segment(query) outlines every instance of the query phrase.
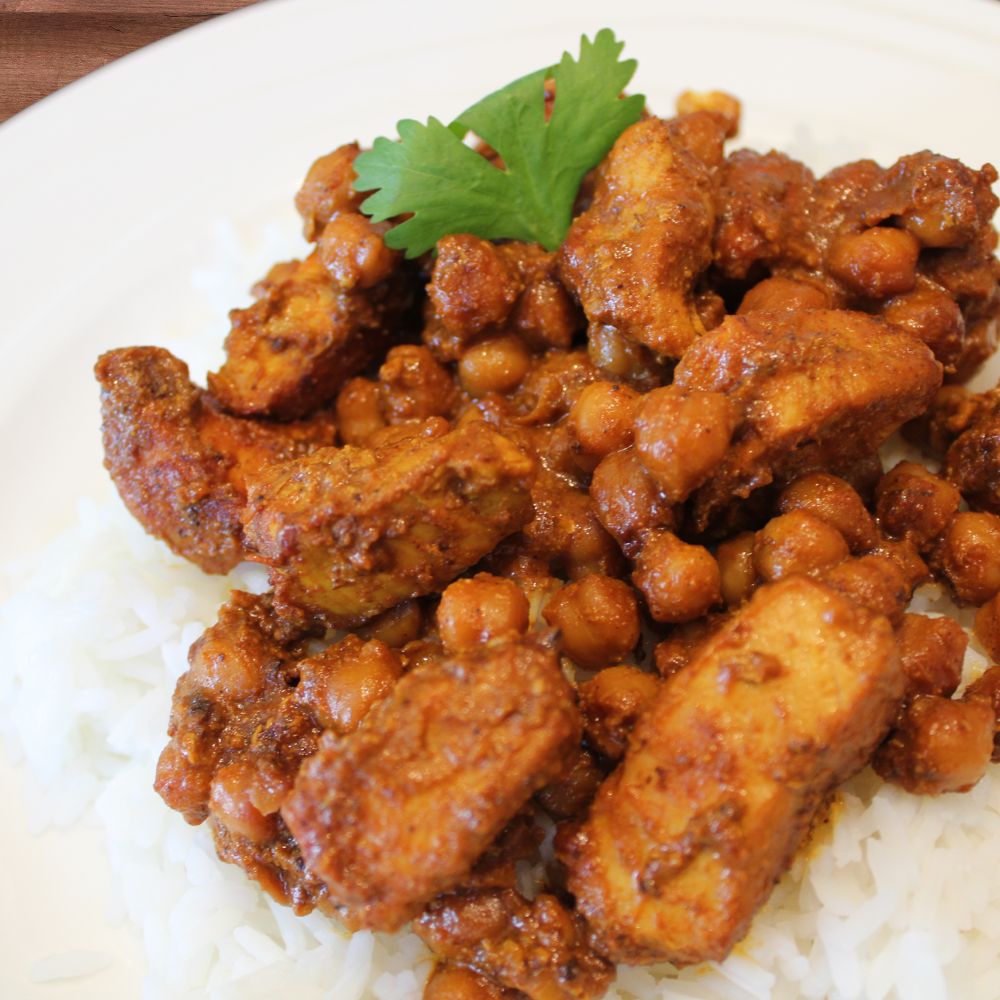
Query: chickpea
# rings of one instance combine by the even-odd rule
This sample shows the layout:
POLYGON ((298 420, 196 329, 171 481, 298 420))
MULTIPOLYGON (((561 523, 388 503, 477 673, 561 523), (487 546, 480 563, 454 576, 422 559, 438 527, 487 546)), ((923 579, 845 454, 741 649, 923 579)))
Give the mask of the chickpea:
POLYGON ((824 582, 857 604, 877 614, 886 615, 894 625, 902 621, 903 613, 911 595, 902 571, 892 559, 877 555, 867 555, 859 558, 849 558, 824 571, 820 577, 824 582))
POLYGON ((979 781, 991 759, 995 726, 994 711, 984 700, 958 701, 931 695, 917 695, 910 703, 885 742, 878 749, 872 763, 877 774, 915 794, 936 794, 967 791, 979 781))
POLYGON ((974 633, 977 638, 990 658, 996 661, 1000 661, 1000 594, 996 594, 992 599, 981 606, 976 615, 974 625, 974 633))
POLYGON ((688 665, 703 644, 726 618, 726 615, 714 615, 690 622, 674 628, 668 637, 654 647, 654 664, 661 677, 666 678, 671 676, 688 665))
POLYGON ((598 381, 585 386, 574 403, 569 414, 569 424, 580 446, 585 452, 602 457, 632 444, 635 410, 639 395, 625 384, 603 381, 598 381))
POLYGON ((724 456, 741 417, 740 409, 730 398, 719 393, 682 389, 676 386, 667 386, 650 392, 643 396, 637 409, 635 424, 635 449, 640 460, 669 502, 681 502, 705 481, 724 456))
POLYGON ((468 234, 444 236, 437 244, 438 253, 427 292, 436 317, 449 332, 465 342, 487 328, 504 323, 523 287, 515 269, 509 265, 498 247, 490 242, 468 234))
POLYGON ((544 787, 536 794, 536 798, 549 815, 558 820, 570 819, 578 816, 586 809, 604 778, 604 775, 592 753, 582 747, 573 758, 571 766, 567 772, 554 782, 544 787))
POLYGON ((453 654, 467 648, 505 636, 522 634, 527 630, 529 618, 529 604, 522 591, 513 581, 481 572, 474 577, 457 580, 444 590, 437 611, 437 623, 441 640, 448 652, 453 654))
POLYGON ((458 377, 463 389, 475 399, 492 392, 507 393, 515 389, 527 375, 531 365, 531 356, 520 337, 509 335, 482 341, 465 350, 458 364, 458 377))
POLYGON ((938 360, 947 367, 953 365, 961 351, 965 327, 960 307, 950 295, 942 289, 931 286, 919 286, 913 290, 885 301, 881 311, 883 318, 926 344, 938 360))
POLYGON ((994 665, 989 668, 979 677, 968 686, 963 696, 963 701, 970 702, 978 702, 986 705, 993 712, 994 720, 994 744, 991 758, 993 762, 1000 762, 1000 665, 994 665))
POLYGON ((622 580, 591 573, 558 591, 544 609, 543 616, 550 625, 560 630, 560 647, 564 653, 582 667, 594 669, 618 662, 630 654, 638 641, 640 628, 637 598, 631 587, 622 580))
POLYGON ((629 735, 639 717, 650 705, 658 693, 661 682, 656 676, 630 666, 616 666, 601 671, 578 688, 580 708, 584 723, 584 733, 588 742, 607 758, 618 761, 627 749, 629 735))
POLYGON ((388 277, 401 254, 387 247, 383 239, 388 224, 372 222, 368 217, 355 212, 338 212, 332 216, 320 235, 317 244, 319 259, 336 285, 345 292, 355 288, 368 289, 388 277))
POLYGON ((882 299, 912 290, 916 281, 916 266, 920 248, 918 240, 907 231, 885 227, 874 227, 858 233, 842 235, 836 239, 828 251, 827 266, 831 274, 853 293, 870 298, 882 299))
POLYGON ((575 333, 583 327, 584 321, 581 311, 562 284, 553 277, 545 275, 530 281, 515 306, 511 318, 512 325, 528 344, 537 350, 552 348, 568 350, 572 343, 575 333))
POLYGON ((651 615, 656 621, 675 623, 686 622, 700 617, 722 601, 719 565, 706 548, 685 543, 668 530, 656 530, 649 535, 639 554, 632 580, 645 599, 651 615))
POLYGON ((469 968, 457 965, 439 964, 434 969, 424 988, 421 1000, 503 1000, 507 991, 490 979, 469 968))
POLYGON ((681 93, 675 103, 677 114, 684 115, 702 111, 708 111, 720 117, 725 124, 725 138, 731 138, 737 134, 740 119, 741 107, 738 99, 722 91, 713 91, 701 92, 688 90, 681 93))
POLYGON ((350 635, 320 653, 299 663, 300 678, 296 693, 322 726, 342 735, 355 731, 373 705, 388 694, 403 671, 401 656, 378 639, 365 641, 356 635, 350 635))
POLYGON ((209 803, 210 812, 230 831, 255 843, 265 842, 273 837, 277 830, 276 817, 272 814, 266 815, 253 803, 254 787, 260 780, 255 767, 250 762, 238 760, 221 768, 216 774, 212 782, 209 803))
POLYGON ((339 436, 347 445, 364 446, 370 437, 386 423, 382 410, 382 394, 379 384, 366 378, 353 378, 344 384, 336 400, 336 412, 339 436))
POLYGON ((661 383, 666 372, 665 367, 649 349, 624 335, 612 326, 594 324, 589 328, 587 349, 589 358, 594 366, 613 379, 623 379, 639 389, 652 387, 661 383))
POLYGON ((743 532, 720 544, 716 552, 716 558, 720 568, 722 597, 729 607, 735 607, 749 599, 757 584, 757 576, 753 562, 753 551, 755 536, 754 532, 743 532))
POLYGON ((876 490, 876 514, 883 530, 891 536, 910 539, 918 549, 923 550, 946 529, 958 510, 961 498, 957 489, 919 464, 911 462, 900 462, 882 478, 876 490))
POLYGON ((883 538, 868 554, 883 556, 893 561, 902 573, 907 586, 911 593, 918 586, 930 580, 930 570, 912 543, 906 539, 897 541, 883 538))
POLYGON ((934 555, 934 564, 945 574, 959 601, 980 606, 991 600, 1000 590, 1000 517, 984 512, 964 512, 956 515, 946 530, 934 555))
POLYGON ((797 573, 815 573, 830 568, 848 557, 849 551, 846 541, 837 529, 805 510, 794 510, 773 519, 758 532, 754 542, 753 562, 757 575, 769 583, 797 573))
POLYGON ((596 467, 591 481, 590 492, 597 516, 604 527, 617 541, 627 556, 633 559, 641 546, 644 535, 655 527, 672 527, 675 522, 673 508, 660 493, 639 460, 633 447, 606 456, 596 467))
POLYGON ((398 649, 420 638, 424 629, 424 617, 421 605, 417 600, 404 601, 373 619, 357 630, 358 635, 366 639, 377 639, 394 649, 398 649))
POLYGON ((450 414, 455 403, 456 391, 451 375, 437 360, 426 346, 407 344, 392 347, 379 370, 379 381, 383 413, 390 424, 395 424, 450 414))
POLYGON ((968 639, 962 626, 949 617, 931 617, 915 614, 906 614, 897 632, 897 646, 902 664, 908 680, 907 690, 910 695, 921 693, 950 697, 959 686, 968 639))
POLYGON ((866 551, 878 542, 878 533, 875 523, 858 494, 848 482, 827 473, 817 472, 800 477, 782 491, 778 501, 778 510, 782 513, 789 513, 793 510, 805 510, 838 530, 854 553, 866 551))
POLYGON ((827 293, 817 286, 781 276, 774 276, 761 281, 746 292, 737 311, 739 315, 758 310, 793 309, 819 309, 830 308, 830 299, 827 293))

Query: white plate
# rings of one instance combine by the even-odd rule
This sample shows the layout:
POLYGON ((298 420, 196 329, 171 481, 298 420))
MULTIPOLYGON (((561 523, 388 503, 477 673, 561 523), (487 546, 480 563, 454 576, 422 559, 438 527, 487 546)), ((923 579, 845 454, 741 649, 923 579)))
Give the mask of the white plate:
MULTIPOLYGON (((225 332, 223 303, 204 299, 190 275, 225 254, 213 228, 220 217, 232 218, 252 242, 272 226, 272 242, 294 248, 299 226, 290 199, 313 157, 344 141, 391 132, 398 117, 455 114, 483 93, 576 47, 578 34, 612 25, 641 65, 635 82, 656 110, 669 112, 675 93, 690 87, 728 89, 745 101, 743 143, 803 154, 817 170, 864 154, 885 161, 927 146, 975 164, 1000 157, 995 101, 1000 91, 1000 5, 987 0, 893 2, 692 0, 686 3, 507 0, 499 4, 273 0, 177 35, 111 65, 21 114, 0 128, 0 214, 3 362, 0 368, 0 467, 3 471, 3 555, 29 554, 72 519, 77 495, 106 496, 109 489, 99 463, 97 392, 89 371, 99 351, 118 345, 161 342, 190 331, 213 331, 190 352, 211 359, 225 332)), ((95 835, 78 832, 33 839, 25 832, 16 772, 2 763, 0 785, 7 808, 0 839, 6 874, 0 896, 0 996, 107 998, 138 995, 142 944, 126 930, 105 927, 106 873, 95 835), (41 955, 68 947, 109 951, 116 958, 109 970, 84 982, 44 987, 29 984, 30 965, 41 955)), ((256 272, 240 273, 237 287, 248 287, 256 272)))

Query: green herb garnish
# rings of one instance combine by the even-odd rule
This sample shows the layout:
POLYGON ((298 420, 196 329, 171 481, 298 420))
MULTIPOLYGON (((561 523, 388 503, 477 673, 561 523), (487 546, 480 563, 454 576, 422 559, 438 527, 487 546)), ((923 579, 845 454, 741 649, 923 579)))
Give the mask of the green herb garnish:
POLYGON ((623 130, 640 118, 645 100, 642 95, 620 96, 636 70, 636 61, 618 59, 625 43, 617 41, 611 29, 602 29, 592 41, 583 35, 578 60, 565 53, 558 65, 529 74, 482 99, 447 126, 431 116, 425 124, 409 119, 398 122, 399 142, 380 136, 355 162, 357 191, 375 190, 360 207, 377 222, 409 212, 413 215, 386 234, 386 243, 413 258, 425 252, 446 234, 469 232, 486 239, 509 238, 539 243, 549 251, 561 245, 571 221, 573 204, 584 175, 601 161, 623 130), (505 167, 500 169, 462 142, 470 131, 489 144, 502 157, 505 167), (553 79, 556 93, 548 122, 545 118, 545 82, 553 79))

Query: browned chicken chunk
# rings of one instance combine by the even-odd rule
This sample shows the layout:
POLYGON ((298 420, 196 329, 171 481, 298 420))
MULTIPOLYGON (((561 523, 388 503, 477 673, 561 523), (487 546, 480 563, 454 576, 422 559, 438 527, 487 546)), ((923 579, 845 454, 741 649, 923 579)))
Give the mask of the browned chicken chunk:
POLYGON ((162 348, 142 347, 110 351, 98 360, 95 372, 102 389, 102 427, 106 466, 126 506, 149 533, 165 541, 173 551, 199 565, 205 572, 226 573, 246 557, 239 515, 246 496, 245 477, 263 468, 335 443, 335 424, 327 412, 308 421, 280 424, 236 418, 220 411, 208 395, 190 382, 188 366, 162 348))
POLYGON ((278 265, 260 285, 260 297, 251 307, 231 311, 231 329, 225 343, 227 359, 219 371, 208 376, 209 389, 227 410, 244 415, 264 415, 284 419, 304 416, 333 398, 343 383, 379 356, 391 344, 417 291, 411 269, 397 260, 396 252, 378 252, 383 245, 381 231, 363 215, 349 217, 337 216, 326 225, 333 228, 324 246, 302 261, 278 265))
MULTIPOLYGON (((608 326, 661 354, 677 358, 704 329, 694 304, 694 283, 711 261, 714 217, 712 170, 682 144, 669 122, 652 116, 633 125, 621 135, 600 169, 591 207, 574 220, 561 251, 562 278, 580 300, 591 327, 608 326)), ((726 128, 719 119, 716 126, 720 140, 726 128)))
POLYGON ((190 669, 180 678, 174 695, 168 744, 159 758, 155 787, 165 802, 194 824, 210 818, 220 857, 242 867, 277 900, 306 913, 316 904, 328 909, 324 884, 304 871, 300 853, 278 813, 302 762, 316 751, 322 731, 345 733, 355 729, 371 706, 390 691, 403 667, 398 655, 378 640, 366 642, 351 635, 318 654, 306 655, 310 634, 276 615, 269 595, 259 597, 237 591, 220 611, 218 621, 193 645, 189 655, 190 669))
POLYGON ((443 896, 431 903, 414 926, 418 934, 439 955, 456 964, 467 966, 509 988, 519 989, 533 1000, 595 1000, 604 994, 615 972, 612 964, 589 948, 585 922, 549 894, 539 894, 531 903, 514 890, 460 892, 443 896))
POLYGON ((625 759, 597 795, 586 823, 561 844, 560 855, 568 868, 568 885, 605 954, 618 961, 691 963, 724 957, 747 929, 749 921, 791 859, 828 791, 862 766, 891 723, 905 684, 888 622, 861 609, 807 577, 794 577, 759 589, 749 603, 701 646, 690 664, 667 681, 634 730, 625 759))
POLYGON ((281 812, 301 848, 308 870, 323 881, 344 918, 352 926, 391 930, 400 927, 437 894, 454 887, 529 797, 564 769, 580 738, 580 719, 554 651, 532 640, 469 649, 451 658, 429 660, 413 668, 353 735, 341 739, 329 733, 301 773, 281 812))
POLYGON ((690 348, 677 366, 674 383, 683 388, 723 393, 743 408, 743 418, 736 428, 732 445, 693 499, 696 523, 702 527, 734 497, 745 497, 761 486, 817 469, 840 473, 874 450, 901 424, 924 410, 941 381, 941 368, 924 345, 867 316, 843 311, 754 312, 743 316, 732 316, 690 348))
POLYGON ((344 626, 358 623, 402 601, 437 590, 494 548, 500 540, 523 526, 532 516, 530 489, 534 476, 534 460, 481 422, 471 422, 447 434, 432 420, 421 433, 378 451, 354 448, 320 450, 304 461, 268 467, 250 481, 245 530, 248 543, 259 559, 270 566, 278 600, 319 615, 331 625, 344 626))

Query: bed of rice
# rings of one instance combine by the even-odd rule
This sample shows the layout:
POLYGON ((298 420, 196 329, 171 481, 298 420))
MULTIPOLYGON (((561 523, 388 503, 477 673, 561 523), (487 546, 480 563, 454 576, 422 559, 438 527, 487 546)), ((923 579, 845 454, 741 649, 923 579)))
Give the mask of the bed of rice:
MULTIPOLYGON (((431 963, 428 952, 414 935, 353 934, 317 913, 302 919, 267 899, 239 870, 217 861, 207 828, 192 828, 164 806, 151 789, 156 759, 165 739, 170 697, 191 643, 212 620, 231 586, 258 591, 267 584, 260 568, 241 566, 228 579, 209 578, 142 532, 108 488, 105 500, 80 502, 76 524, 30 560, 0 570, 0 643, 0 743, 32 776, 27 811, 36 829, 96 821, 102 826, 124 911, 140 936, 146 959, 145 1000, 187 997, 219 1000, 288 997, 298 1000, 418 1000, 431 963)), ((606 1000, 689 998, 867 998, 994 1000, 1000 996, 1000 768, 968 794, 934 799, 911 797, 864 773, 844 787, 828 823, 778 886, 746 939, 726 962, 677 972, 669 967, 622 968, 606 1000)), ((204 308, 180 339, 145 331, 146 342, 164 343, 189 362, 196 379, 215 362, 226 309, 244 295, 248 276, 265 272, 267 262, 296 254, 285 229, 263 227, 249 243, 229 224, 220 222, 206 271, 192 278, 204 308)), ((915 610, 942 611, 950 606, 938 587, 928 586, 916 597, 915 610)), ((39 978, 87 973, 88 957, 70 955, 39 978)), ((966 664, 969 677, 984 669, 984 659, 973 649, 966 664)))

